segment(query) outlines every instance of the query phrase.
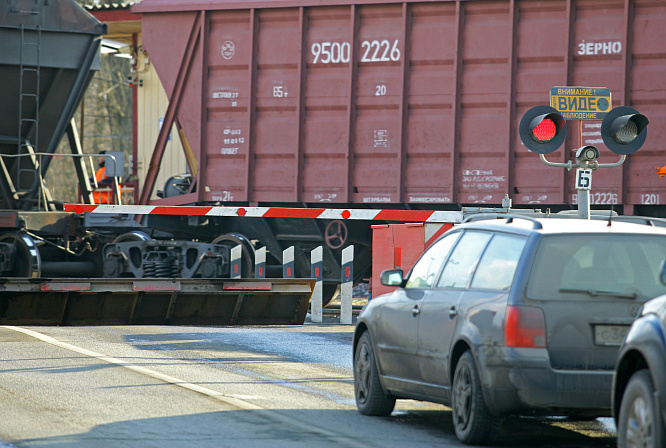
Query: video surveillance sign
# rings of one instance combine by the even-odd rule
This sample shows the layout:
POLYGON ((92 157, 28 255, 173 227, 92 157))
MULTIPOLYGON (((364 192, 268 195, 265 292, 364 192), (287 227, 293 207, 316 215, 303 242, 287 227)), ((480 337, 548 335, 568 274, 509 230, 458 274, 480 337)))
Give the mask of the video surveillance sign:
POLYGON ((555 108, 566 120, 602 120, 612 107, 610 89, 601 87, 552 87, 550 92, 551 102, 551 107, 555 108))

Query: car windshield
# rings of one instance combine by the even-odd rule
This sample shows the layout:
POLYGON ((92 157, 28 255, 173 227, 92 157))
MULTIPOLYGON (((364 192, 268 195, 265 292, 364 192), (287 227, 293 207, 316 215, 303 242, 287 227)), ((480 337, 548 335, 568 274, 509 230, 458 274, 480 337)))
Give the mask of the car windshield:
POLYGON ((567 299, 577 295, 593 299, 601 297, 608 298, 643 299, 650 298, 666 293, 666 286, 660 282, 660 271, 662 262, 666 259, 666 237, 662 236, 629 234, 582 234, 578 235, 555 235, 543 237, 539 245, 530 275, 527 293, 528 297, 535 299, 546 298, 558 298, 567 299))

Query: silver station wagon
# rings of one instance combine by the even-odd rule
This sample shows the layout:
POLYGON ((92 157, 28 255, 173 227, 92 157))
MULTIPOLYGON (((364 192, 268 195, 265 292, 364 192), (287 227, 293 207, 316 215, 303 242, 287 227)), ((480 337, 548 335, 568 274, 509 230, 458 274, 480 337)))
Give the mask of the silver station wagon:
POLYGON ((394 292, 372 299, 360 313, 354 335, 354 378, 357 408, 365 415, 390 415, 397 399, 406 398, 435 402, 451 406, 456 436, 466 444, 484 444, 493 440, 503 415, 514 414, 560 415, 581 418, 611 416, 611 386, 620 344, 646 301, 666 292, 666 286, 660 282, 661 265, 666 259, 666 227, 653 225, 649 218, 632 223, 628 217, 599 220, 585 220, 556 217, 535 218, 517 215, 481 215, 448 231, 424 252, 405 278, 399 269, 382 272, 382 284, 398 287, 394 292))

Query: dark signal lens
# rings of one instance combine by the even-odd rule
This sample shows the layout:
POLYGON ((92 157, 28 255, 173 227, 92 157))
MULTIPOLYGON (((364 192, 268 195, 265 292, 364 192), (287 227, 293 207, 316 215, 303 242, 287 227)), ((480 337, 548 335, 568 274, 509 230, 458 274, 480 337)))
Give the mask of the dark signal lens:
POLYGON ((613 152, 617 154, 626 155, 632 154, 642 147, 646 140, 649 121, 647 117, 639 113, 636 109, 626 106, 619 106, 611 110, 604 118, 601 125, 601 136, 606 147, 613 152))
POLYGON ((622 144, 626 144, 630 143, 635 140, 638 135, 638 128, 635 122, 631 120, 628 120, 625 125, 620 127, 615 134, 614 137, 617 142, 622 144))
POLYGON ((532 134, 533 138, 539 142, 548 142, 556 136, 557 132, 557 128, 553 120, 549 118, 545 118, 533 129, 532 134))

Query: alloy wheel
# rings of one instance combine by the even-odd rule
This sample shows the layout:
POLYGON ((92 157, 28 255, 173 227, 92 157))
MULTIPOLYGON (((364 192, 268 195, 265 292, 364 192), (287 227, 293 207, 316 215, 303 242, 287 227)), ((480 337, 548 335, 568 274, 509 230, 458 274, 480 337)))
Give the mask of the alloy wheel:
POLYGON ((649 404, 642 396, 637 396, 631 404, 627 424, 627 448, 637 447, 635 448, 654 447, 654 431, 652 411, 649 404))

